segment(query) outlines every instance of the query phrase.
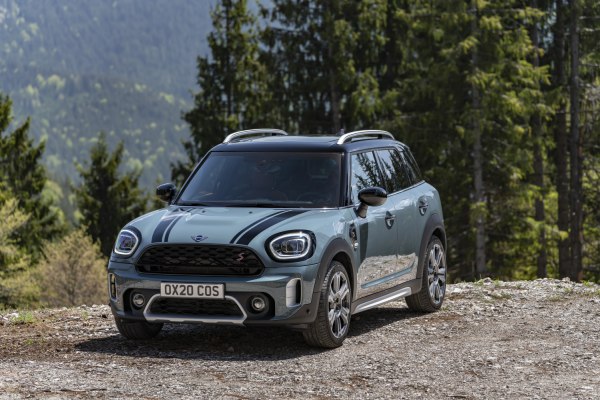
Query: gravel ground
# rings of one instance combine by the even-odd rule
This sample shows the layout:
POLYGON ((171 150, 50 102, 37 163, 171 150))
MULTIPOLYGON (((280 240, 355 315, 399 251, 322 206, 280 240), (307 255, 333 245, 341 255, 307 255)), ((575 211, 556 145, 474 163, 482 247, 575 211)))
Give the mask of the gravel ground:
POLYGON ((279 398, 515 398, 600 399, 600 286, 553 280, 540 280, 528 282, 499 282, 488 280, 450 285, 443 310, 432 314, 411 313, 401 301, 354 316, 349 336, 342 348, 326 351, 306 347, 300 333, 282 329, 187 325, 169 326, 154 340, 143 342, 126 341, 118 334, 107 306, 96 306, 0 314, 0 399, 43 398, 226 398, 230 399, 279 398))

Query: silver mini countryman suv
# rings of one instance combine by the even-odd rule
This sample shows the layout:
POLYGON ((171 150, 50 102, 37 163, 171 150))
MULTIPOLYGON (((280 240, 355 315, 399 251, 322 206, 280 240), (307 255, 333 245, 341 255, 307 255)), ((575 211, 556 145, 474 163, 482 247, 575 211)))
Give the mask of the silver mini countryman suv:
POLYGON ((130 222, 120 232, 108 265, 108 284, 111 308, 120 333, 129 339, 148 339, 158 334, 164 323, 197 323, 251 325, 281 325, 300 330, 310 345, 331 348, 340 346, 348 334, 352 315, 404 297, 411 310, 431 312, 441 308, 446 288, 446 237, 440 200, 437 190, 424 181, 409 148, 384 131, 374 130, 359 131, 333 136, 291 136, 278 129, 255 129, 229 134, 222 143, 211 149, 195 168, 180 190, 170 183, 157 187, 157 196, 168 203, 167 207, 142 216, 130 222))

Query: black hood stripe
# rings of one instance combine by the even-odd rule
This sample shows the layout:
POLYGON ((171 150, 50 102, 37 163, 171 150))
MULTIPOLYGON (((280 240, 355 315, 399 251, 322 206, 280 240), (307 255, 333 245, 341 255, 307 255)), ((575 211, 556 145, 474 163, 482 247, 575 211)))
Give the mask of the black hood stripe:
POLYGON ((287 211, 274 215, 258 224, 256 224, 244 234, 241 237, 236 244, 247 245, 259 234, 265 230, 275 225, 288 219, 298 215, 306 212, 306 210, 293 210, 287 211))
POLYGON ((167 229, 164 236, 164 242, 168 242, 169 237, 170 233, 173 228, 182 217, 181 215, 176 218, 175 219, 173 222, 167 229))
POLYGON ((162 218, 156 227, 153 233, 151 242, 154 243, 163 241, 163 236, 165 232, 172 223, 182 216, 178 215, 170 215, 162 218))
POLYGON ((245 227, 241 230, 231 239, 230 243, 232 244, 245 232, 254 226, 269 218, 273 217, 273 216, 281 214, 286 211, 280 211, 273 213, 266 216, 252 223, 245 227))

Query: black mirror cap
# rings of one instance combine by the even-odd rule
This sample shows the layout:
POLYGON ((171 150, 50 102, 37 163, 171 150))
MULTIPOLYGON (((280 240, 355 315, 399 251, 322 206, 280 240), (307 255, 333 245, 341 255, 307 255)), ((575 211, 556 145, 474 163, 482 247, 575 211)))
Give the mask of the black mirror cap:
POLYGON ((369 187, 363 189, 359 191, 358 196, 359 201, 369 206, 380 206, 384 204, 387 198, 387 192, 383 188, 377 187, 369 187))
POLYGON ((161 200, 165 202, 170 203, 173 199, 175 196, 177 190, 174 184, 172 183, 166 183, 159 185, 156 189, 156 196, 161 200))
POLYGON ((358 196, 360 204, 356 211, 358 216, 361 218, 366 218, 368 206, 379 206, 384 204, 387 198, 387 193, 384 189, 377 187, 369 187, 363 189, 359 191, 358 196))

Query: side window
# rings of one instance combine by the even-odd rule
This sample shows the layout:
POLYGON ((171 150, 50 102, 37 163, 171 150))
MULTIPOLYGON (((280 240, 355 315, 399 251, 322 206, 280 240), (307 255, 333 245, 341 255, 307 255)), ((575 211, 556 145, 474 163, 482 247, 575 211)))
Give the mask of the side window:
POLYGON ((423 180, 421 175, 420 170, 412 154, 408 150, 404 150, 403 153, 404 158, 408 173, 413 184, 417 183, 423 180))
POLYGON ((352 154, 351 159, 351 197, 352 203, 358 203, 358 192, 364 188, 374 186, 382 186, 378 168, 373 152, 363 152, 365 153, 352 154))
POLYGON ((408 187, 412 184, 406 171, 403 160, 399 152, 394 149, 384 149, 376 151, 381 164, 381 166, 385 187, 389 194, 399 191, 408 187))

